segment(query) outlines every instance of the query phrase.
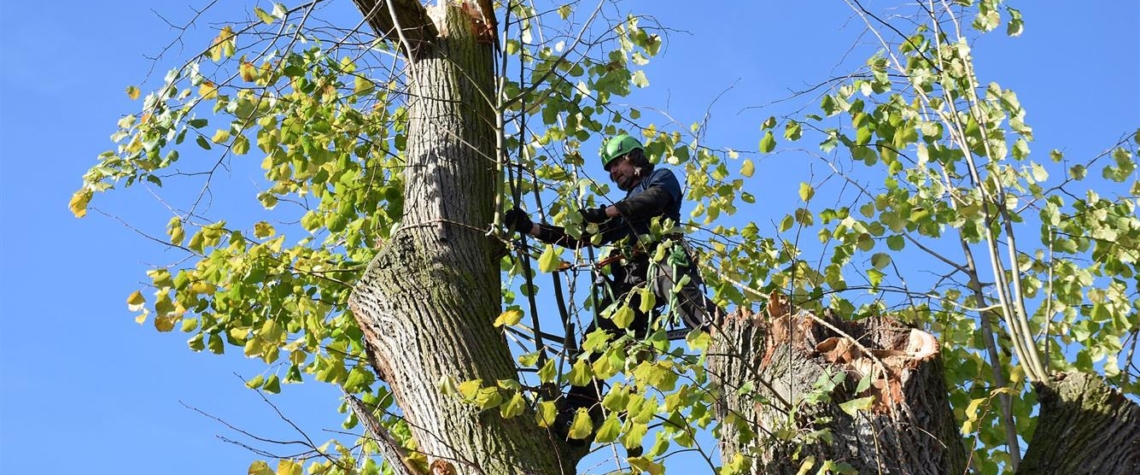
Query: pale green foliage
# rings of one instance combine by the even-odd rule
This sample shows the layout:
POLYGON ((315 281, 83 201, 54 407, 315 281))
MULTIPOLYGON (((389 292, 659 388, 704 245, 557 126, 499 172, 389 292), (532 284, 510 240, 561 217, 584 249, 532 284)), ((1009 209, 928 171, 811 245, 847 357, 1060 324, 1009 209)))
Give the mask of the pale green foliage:
MULTIPOLYGON (((538 178, 518 180, 524 197, 536 188, 547 200, 546 221, 580 233, 578 207, 594 205, 609 186, 585 178, 582 166, 600 137, 629 132, 643 140, 648 157, 684 169, 692 223, 712 227, 711 236, 699 238, 709 286, 721 304, 756 305, 759 295, 782 288, 800 307, 820 312, 826 306, 854 319, 888 312, 939 336, 953 403, 966 436, 984 447, 974 458, 986 473, 1009 460, 996 410, 978 411, 999 393, 1011 394, 1021 437, 1031 435, 1033 397, 1008 349, 1023 330, 995 324, 1000 361, 988 361, 976 309, 994 303, 992 286, 980 304, 963 284, 961 242, 977 250, 989 231, 1008 249, 1011 228, 1017 233, 1014 263, 999 254, 1002 274, 1023 284, 1033 351, 1048 352, 1050 368, 1101 371, 1113 381, 1123 381, 1119 358, 1125 338, 1136 333, 1139 242, 1135 142, 1123 141, 1103 156, 1076 163, 1054 153, 1063 168, 1029 158, 1033 133, 1015 94, 996 83, 978 84, 968 44, 926 19, 905 39, 871 57, 858 78, 842 84, 819 98, 819 114, 763 121, 757 157, 698 146, 699 123, 687 131, 640 123, 641 111, 614 107, 612 100, 650 83, 640 67, 656 54, 664 41, 635 16, 601 31, 602 57, 563 55, 563 46, 538 42, 546 21, 577 17, 571 5, 541 13, 515 4, 510 17, 520 18, 503 42, 514 71, 502 78, 499 104, 505 104, 504 154, 538 178), (773 228, 761 222, 725 227, 715 223, 757 202, 748 178, 760 172, 764 155, 782 153, 781 143, 818 140, 821 161, 834 164, 839 181, 800 176, 799 204, 773 228), (945 262, 945 280, 918 276, 914 261, 945 262), (1077 191, 1090 176, 1131 188, 1101 197, 1098 182, 1077 191), (840 182, 857 186, 858 199, 838 198, 840 182), (1010 377, 1005 387, 995 386, 994 368, 1010 377)), ((183 162, 177 150, 198 147, 214 155, 203 167, 211 175, 231 160, 259 160, 265 177, 258 201, 267 211, 265 220, 238 226, 200 216, 200 202, 180 203, 166 225, 166 240, 187 258, 175 265, 147 270, 152 288, 129 294, 127 307, 161 331, 183 330, 191 350, 223 353, 228 346, 267 364, 247 385, 273 393, 307 379, 337 384, 375 407, 382 422, 407 449, 416 447, 405 422, 386 413, 394 398, 366 366, 362 335, 346 306, 348 295, 379 243, 398 229, 403 204, 406 117, 399 78, 385 70, 390 59, 299 29, 306 42, 262 44, 258 33, 271 34, 284 23, 298 29, 299 14, 279 4, 269 12, 255 8, 256 23, 223 29, 209 47, 143 99, 141 113, 119 120, 115 150, 104 152, 68 205, 76 216, 83 217, 94 193, 144 183, 161 186, 183 162)), ((611 380, 601 425, 577 416, 571 436, 647 450, 628 464, 650 474, 665 471, 658 458, 672 449, 696 447, 695 432, 716 426, 704 360, 709 335, 695 332, 683 346, 671 345, 661 330, 642 341, 596 332, 582 346, 599 358, 557 362, 533 346, 517 358, 538 383, 588 384, 595 377, 611 380), (650 424, 661 426, 648 441, 650 424)), ((553 422, 556 407, 549 395, 518 382, 442 381, 441 390, 504 418, 531 417, 544 428, 553 422)), ((379 473, 375 442, 362 438, 362 453, 332 442, 318 449, 330 459, 308 460, 308 473, 379 473)), ((503 260, 505 310, 493 324, 528 331, 521 299, 538 288, 514 289, 524 270, 518 261, 503 260)), ((1011 36, 1023 31, 1020 13, 1009 7, 1004 21, 999 0, 983 0, 968 8, 980 33, 1006 22, 1011 36)), ((537 260, 540 272, 557 272, 568 253, 547 246, 537 260)), ((626 301, 605 314, 624 328, 634 316, 626 301)), ((843 472, 845 465, 804 459, 801 466, 843 472)), ((743 471, 752 461, 742 455, 725 466, 723 474, 743 471)), ((282 461, 275 473, 299 473, 302 462, 282 461)), ((845 403, 850 412, 867 409, 868 398, 845 403)), ((824 401, 833 382, 825 381, 814 399, 824 401)), ((988 264, 980 265, 980 280, 994 282, 988 264)), ((657 222, 653 232, 666 235, 673 224, 657 222)), ((829 437, 790 431, 777 437, 829 437)), ((1134 379, 1121 388, 1135 395, 1140 389, 1134 379)), ((503 203, 511 203, 510 186, 503 185, 503 203)), ((262 462, 249 473, 272 473, 262 462)))

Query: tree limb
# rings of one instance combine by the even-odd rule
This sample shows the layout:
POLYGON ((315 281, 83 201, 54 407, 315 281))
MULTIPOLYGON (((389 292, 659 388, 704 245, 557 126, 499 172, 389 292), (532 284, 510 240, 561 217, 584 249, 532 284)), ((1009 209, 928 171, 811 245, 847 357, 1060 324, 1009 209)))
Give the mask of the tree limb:
POLYGON ((380 0, 352 0, 366 20, 379 36, 390 42, 397 43, 405 40, 412 51, 417 50, 420 44, 434 39, 438 34, 435 24, 430 18, 424 6, 418 0, 391 0, 387 2, 380 0))
POLYGON ((408 465, 405 460, 408 454, 380 423, 362 401, 353 395, 345 392, 345 397, 349 407, 357 417, 361 421, 380 449, 382 455, 389 463, 396 475, 418 475, 417 471, 408 465))

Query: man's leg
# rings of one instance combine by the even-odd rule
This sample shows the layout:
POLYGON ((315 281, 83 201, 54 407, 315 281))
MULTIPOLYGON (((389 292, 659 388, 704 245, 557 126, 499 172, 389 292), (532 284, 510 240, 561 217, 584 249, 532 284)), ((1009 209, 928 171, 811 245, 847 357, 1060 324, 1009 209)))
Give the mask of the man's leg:
POLYGON ((688 276, 688 280, 676 293, 676 305, 672 309, 689 328, 706 330, 713 325, 720 322, 725 312, 703 293, 701 288, 703 281, 687 250, 680 248, 684 255, 669 258, 658 263, 653 288, 655 296, 665 302, 670 302, 673 295, 676 284, 682 280, 684 276, 688 276))
MULTIPOLYGON (((595 424, 599 424, 603 418, 600 403, 600 391, 605 381, 592 379, 586 386, 571 386, 565 395, 560 408, 556 425, 562 432, 568 430, 578 409, 586 408, 595 424)), ((612 291, 608 292, 604 289, 599 289, 601 294, 598 304, 599 315, 615 301, 611 296, 616 296, 616 302, 623 302, 629 297, 629 304, 634 311, 634 319, 628 328, 640 339, 646 335, 650 319, 649 315, 639 310, 640 298, 636 293, 628 295, 631 289, 626 286, 624 280, 615 279, 612 291)), ((583 334, 583 340, 578 344, 581 349, 586 337, 596 330, 605 331, 616 337, 627 331, 618 327, 610 318, 600 317, 596 321, 590 324, 583 334)), ((591 364, 601 357, 603 353, 593 352, 586 357, 591 364)), ((623 273, 615 277, 624 277, 623 273)))

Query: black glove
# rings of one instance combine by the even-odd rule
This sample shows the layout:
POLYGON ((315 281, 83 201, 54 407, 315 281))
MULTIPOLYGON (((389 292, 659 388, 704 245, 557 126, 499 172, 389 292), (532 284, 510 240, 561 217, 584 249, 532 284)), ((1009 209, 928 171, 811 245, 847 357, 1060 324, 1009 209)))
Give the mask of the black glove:
POLYGON ((518 208, 514 208, 507 211, 504 216, 504 223, 508 229, 512 229, 524 235, 529 233, 533 227, 533 222, 525 212, 518 208))
POLYGON ((601 204, 598 208, 593 208, 581 209, 580 212, 584 220, 589 223, 601 223, 607 221, 609 218, 606 213, 606 206, 601 204))

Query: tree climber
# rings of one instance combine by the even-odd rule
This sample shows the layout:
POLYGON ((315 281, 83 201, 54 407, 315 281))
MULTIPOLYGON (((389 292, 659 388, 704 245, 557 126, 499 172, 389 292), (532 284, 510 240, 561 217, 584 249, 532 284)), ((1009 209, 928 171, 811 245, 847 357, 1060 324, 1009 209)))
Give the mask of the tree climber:
MULTIPOLYGON (((639 236, 650 236, 651 219, 658 217, 667 218, 679 224, 682 193, 678 180, 672 171, 664 168, 656 169, 646 156, 641 142, 624 133, 608 140, 601 153, 602 163, 610 178, 628 196, 612 205, 579 210, 584 222, 598 224, 599 242, 592 244, 594 236, 585 232, 578 240, 567 235, 564 228, 534 223, 525 212, 515 207, 504 215, 507 226, 518 232, 531 235, 544 242, 570 248, 618 243, 613 254, 601 262, 612 261, 607 284, 598 289, 602 296, 595 309, 600 312, 615 303, 625 302, 634 311, 634 318, 628 327, 637 338, 643 338, 648 332, 657 309, 672 301, 671 309, 688 327, 706 330, 712 325, 719 322, 724 312, 701 292, 702 280, 689 254, 682 244, 680 234, 668 236, 675 244, 665 252, 665 258, 656 263, 651 258, 657 243, 648 244, 639 240, 639 236), (639 288, 649 286, 654 296, 654 311, 642 313, 639 288), (652 279, 647 278, 651 268, 655 268, 652 279), (684 284, 675 290, 675 283, 684 284)), ((567 395, 557 422, 559 427, 565 426, 578 408, 594 406, 598 399, 597 382, 584 387, 573 386, 567 395)), ((622 329, 609 318, 597 318, 583 334, 588 335, 598 328, 611 333, 620 333, 622 329)))

